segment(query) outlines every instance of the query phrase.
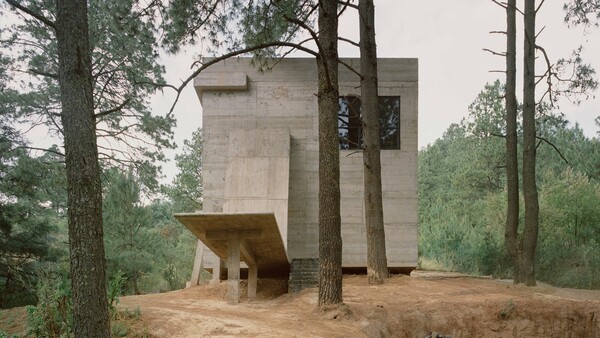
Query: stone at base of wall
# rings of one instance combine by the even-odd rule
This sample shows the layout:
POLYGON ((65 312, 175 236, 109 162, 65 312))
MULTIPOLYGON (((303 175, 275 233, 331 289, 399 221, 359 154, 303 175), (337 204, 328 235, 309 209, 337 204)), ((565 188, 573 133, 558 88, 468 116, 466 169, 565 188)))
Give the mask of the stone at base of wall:
POLYGON ((318 269, 319 267, 317 258, 303 258, 301 259, 292 259, 290 266, 290 271, 288 287, 288 292, 298 292, 304 289, 316 287, 318 286, 318 269))

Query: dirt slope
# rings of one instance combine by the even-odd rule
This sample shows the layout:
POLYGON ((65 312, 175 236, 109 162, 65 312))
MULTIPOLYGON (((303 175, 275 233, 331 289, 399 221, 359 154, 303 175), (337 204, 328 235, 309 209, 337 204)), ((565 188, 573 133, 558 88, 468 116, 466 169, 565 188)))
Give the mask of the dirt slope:
POLYGON ((246 300, 236 306, 230 306, 225 303, 226 284, 202 286, 165 294, 127 297, 122 298, 121 306, 131 308, 140 306, 143 319, 150 332, 159 337, 245 336, 256 337, 357 337, 365 336, 423 337, 436 331, 454 337, 600 337, 600 291, 561 289, 543 285, 532 288, 512 285, 509 281, 475 278, 448 273, 429 273, 417 272, 410 276, 395 276, 380 286, 368 286, 365 276, 344 276, 344 297, 347 307, 326 312, 315 312, 317 297, 316 289, 309 289, 297 294, 276 295, 286 286, 270 281, 263 281, 259 286, 259 300, 250 302, 246 300))
MULTIPOLYGON (((532 288, 513 286, 511 282, 471 277, 450 273, 413 272, 412 276, 394 276, 380 286, 367 286, 366 276, 344 276, 344 306, 321 312, 316 311, 317 291, 313 288, 296 294, 284 294, 285 281, 259 280, 258 300, 250 301, 243 299, 241 304, 232 307, 226 304, 226 283, 207 285, 162 294, 122 297, 120 308, 136 309, 139 305, 142 315, 130 332, 145 332, 154 337, 219 337, 234 336, 257 337, 423 337, 435 332, 454 337, 600 337, 600 291, 564 289, 543 285, 532 288)), ((0 312, 0 330, 8 323, 2 319, 9 317, 7 310, 0 312)))

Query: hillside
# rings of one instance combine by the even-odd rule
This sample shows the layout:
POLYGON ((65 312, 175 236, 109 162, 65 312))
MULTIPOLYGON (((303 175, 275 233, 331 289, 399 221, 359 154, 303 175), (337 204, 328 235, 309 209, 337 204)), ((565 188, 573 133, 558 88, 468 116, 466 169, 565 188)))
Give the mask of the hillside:
MULTIPOLYGON (((510 281, 471 277, 452 273, 424 272, 418 271, 409 276, 393 276, 382 286, 367 286, 365 276, 344 276, 344 297, 346 305, 323 312, 316 311, 317 290, 311 289, 295 294, 282 294, 286 285, 283 281, 263 280, 259 282, 258 300, 250 302, 245 298, 238 306, 228 306, 225 301, 226 283, 207 285, 161 294, 121 297, 120 308, 141 309, 141 320, 135 321, 130 333, 146 333, 154 337, 242 336, 255 337, 424 337, 434 332, 453 337, 600 337, 600 291, 564 289, 543 285, 532 288, 512 285, 510 281)), ((8 316, 0 315, 0 324, 8 316)))

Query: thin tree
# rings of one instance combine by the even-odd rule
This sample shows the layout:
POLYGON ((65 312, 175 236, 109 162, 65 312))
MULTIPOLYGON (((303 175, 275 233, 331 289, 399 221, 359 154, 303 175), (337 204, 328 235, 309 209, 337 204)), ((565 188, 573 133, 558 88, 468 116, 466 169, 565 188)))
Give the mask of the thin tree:
POLYGON ((517 149, 518 145, 517 126, 516 74, 516 0, 508 0, 506 5, 507 23, 506 79, 505 92, 506 114, 506 165, 507 187, 507 215, 505 231, 505 245, 513 263, 513 278, 515 283, 520 283, 522 278, 521 276, 520 259, 522 248, 519 242, 518 236, 519 218, 519 191, 518 156, 517 149))
POLYGON ((339 101, 338 78, 338 16, 336 0, 320 0, 318 17, 319 31, 318 41, 320 53, 317 57, 318 73, 319 139, 319 281, 318 304, 323 305, 337 304, 343 302, 342 291, 342 247, 340 207, 338 121, 339 101))
POLYGON ((364 197, 367 246, 367 275, 369 284, 381 284, 388 275, 382 197, 381 165, 380 158, 380 130, 378 94, 377 59, 374 18, 374 7, 373 0, 359 0, 360 40, 361 90, 361 107, 363 142, 364 184, 364 197))
POLYGON ((55 30, 58 43, 59 78, 62 108, 61 116, 64 135, 65 158, 67 174, 69 243, 70 253, 70 274, 73 302, 73 315, 74 333, 76 337, 110 337, 110 326, 106 293, 105 262, 103 239, 101 180, 96 139, 96 128, 93 106, 93 91, 91 61, 91 51, 89 42, 87 4, 86 0, 58 0, 55 30))
POLYGON ((524 19, 524 59, 523 92, 523 166, 522 170, 525 214, 525 221, 523 233, 523 252, 520 264, 522 281, 529 286, 535 286, 535 252, 537 243, 539 222, 539 205, 536 178, 536 128, 535 119, 536 111, 535 90, 536 86, 535 65, 536 37, 536 14, 535 0, 525 0, 524 19))
MULTIPOLYGON (((487 50, 496 55, 503 55, 506 59, 506 135, 500 135, 506 137, 507 213, 505 236, 505 245, 513 263, 514 282, 535 285, 535 254, 537 243, 539 220, 539 205, 536 178, 536 168, 538 140, 551 146, 566 161, 560 151, 550 140, 537 134, 536 117, 540 110, 538 105, 547 98, 550 107, 554 106, 561 95, 575 96, 582 95, 589 97, 589 91, 596 88, 598 82, 591 77, 596 73, 590 65, 584 64, 580 56, 582 47, 575 51, 571 59, 561 59, 556 64, 552 64, 544 48, 536 44, 535 22, 537 13, 545 1, 541 1, 536 9, 535 1, 525 1, 526 8, 523 12, 516 9, 516 1, 511 0, 503 4, 495 0, 491 0, 507 10, 507 53, 497 53, 487 50), (524 79, 523 96, 523 165, 522 169, 523 191, 525 202, 525 224, 519 236, 519 190, 517 152, 518 137, 517 132, 516 73, 516 11, 524 15, 524 66, 523 75, 524 79), (535 51, 541 51, 546 65, 543 75, 535 77, 535 51), (546 79, 547 89, 537 102, 535 90, 538 83, 546 79), (562 77, 562 73, 570 73, 571 77, 562 77), (568 67, 573 69, 566 71, 568 67)), ((575 24, 581 23, 577 18, 574 9, 564 5, 568 12, 566 20, 575 24)), ((577 15, 587 14, 583 12, 577 15)))

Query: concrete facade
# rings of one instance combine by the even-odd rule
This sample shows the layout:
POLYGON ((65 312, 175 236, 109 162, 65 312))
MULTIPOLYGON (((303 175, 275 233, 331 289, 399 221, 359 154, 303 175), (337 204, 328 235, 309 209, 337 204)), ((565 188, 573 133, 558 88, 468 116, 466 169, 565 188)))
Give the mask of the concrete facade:
MULTIPOLYGON (((196 78, 194 84, 203 108, 203 213, 232 212, 274 212, 289 261, 318 257, 318 147, 317 67, 314 58, 287 58, 280 61, 271 71, 259 73, 248 58, 236 58, 218 63, 208 68, 196 78)), ((400 149, 381 151, 384 213, 388 264, 390 268, 409 270, 417 266, 417 150, 418 90, 418 59, 379 59, 379 95, 400 97, 400 149)), ((362 152, 354 150, 340 150, 342 235, 343 239, 343 266, 347 268, 361 268, 366 266, 366 241, 363 199, 363 171, 362 152)), ((359 77, 340 64, 339 82, 341 96, 360 96, 359 77)), ((358 59, 346 59, 345 62, 360 71, 358 59)))

